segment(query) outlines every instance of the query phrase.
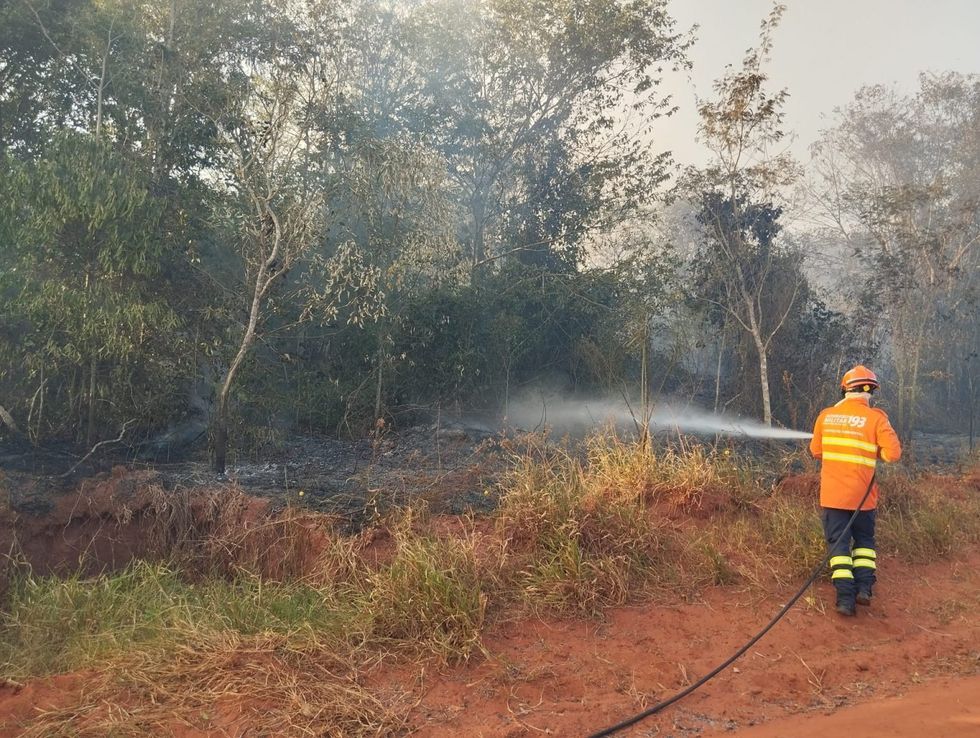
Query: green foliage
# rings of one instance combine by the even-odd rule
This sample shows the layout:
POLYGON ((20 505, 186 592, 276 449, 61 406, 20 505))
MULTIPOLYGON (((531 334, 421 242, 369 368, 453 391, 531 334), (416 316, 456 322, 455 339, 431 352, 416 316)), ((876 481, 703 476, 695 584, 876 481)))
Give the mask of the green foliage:
POLYGON ((623 126, 611 112, 626 104, 655 116, 668 107, 655 85, 653 71, 658 63, 682 65, 685 46, 662 2, 651 0, 626 4, 604 0, 546 3, 441 0, 422 4, 412 20, 413 36, 425 76, 422 82, 423 103, 416 121, 446 160, 465 214, 460 232, 476 276, 485 268, 485 260, 516 246, 533 262, 565 268, 580 261, 584 230, 604 216, 618 220, 635 209, 665 176, 666 161, 650 154, 634 126, 623 126), (553 206, 560 192, 561 207, 553 206))
POLYGON ((408 418, 419 407, 476 405, 506 412, 517 392, 540 381, 575 392, 672 393, 807 426, 843 364, 880 355, 899 426, 921 417, 932 425, 966 429, 977 415, 976 227, 976 78, 969 75, 927 75, 911 97, 878 86, 861 91, 820 145, 816 174, 843 186, 824 197, 867 241, 845 283, 819 287, 803 259, 831 240, 848 256, 856 243, 827 232, 788 238, 779 225, 793 215, 781 196, 799 172, 787 157, 770 155, 782 140, 786 90, 769 91, 764 67, 784 8, 774 7, 742 65, 730 68, 700 108, 702 136, 717 155, 709 167, 684 177, 684 193, 703 229, 670 232, 675 208, 653 209, 669 169, 669 153, 655 154, 648 126, 670 108, 658 85, 663 66, 683 67, 689 40, 677 32, 664 0, 547 2, 454 0, 279 3, 268 0, 193 0, 149 6, 135 0, 5 3, 0 10, 0 383, 3 404, 32 441, 108 439, 134 418, 147 436, 193 414, 226 417, 235 443, 245 453, 272 448, 293 429, 361 434, 383 415, 408 418), (242 344, 245 358, 217 413, 193 387, 231 374, 242 344), (877 161, 888 162, 886 182, 866 179, 877 161), (288 247, 273 253, 273 213, 288 247))
POLYGON ((609 271, 593 270, 570 274, 559 274, 511 262, 480 285, 428 292, 408 304, 394 328, 392 355, 403 358, 395 362, 394 396, 409 401, 432 401, 440 398, 485 405, 488 397, 500 398, 502 406, 521 386, 538 381, 556 381, 574 392, 608 388, 609 368, 597 362, 594 350, 597 337, 619 342, 623 339, 619 317, 625 297, 623 287, 609 271))
POLYGON ((84 402, 92 408, 100 427, 136 418, 151 426, 173 415, 180 380, 188 368, 181 356, 181 320, 174 311, 162 279, 173 247, 165 233, 163 204, 151 196, 145 179, 135 164, 80 136, 66 135, 50 146, 44 158, 29 164, 6 158, 0 193, 0 238, 6 244, 0 276, 0 311, 9 318, 0 337, 1 381, 19 402, 13 407, 25 418, 33 408, 27 406, 34 392, 46 395, 49 415, 28 426, 37 441, 70 429, 84 402), (92 384, 96 395, 88 396, 92 384))
MULTIPOLYGON (((3 61, 2 81, 0 85, 0 155, 7 155, 11 149, 30 152, 43 143, 47 126, 60 123, 65 113, 60 109, 58 115, 51 116, 51 112, 61 107, 61 75, 63 71, 57 60, 56 50, 47 41, 26 3, 7 2, 0 6, 0 57, 3 61)), ((70 1, 51 2, 41 9, 42 18, 48 23, 49 32, 60 38, 71 25, 70 1)))

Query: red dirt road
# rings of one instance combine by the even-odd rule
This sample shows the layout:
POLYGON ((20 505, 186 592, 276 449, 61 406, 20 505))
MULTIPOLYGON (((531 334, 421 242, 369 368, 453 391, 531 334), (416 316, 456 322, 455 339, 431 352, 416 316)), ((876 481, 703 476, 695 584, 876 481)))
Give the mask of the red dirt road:
POLYGON ((980 735, 980 676, 956 681, 942 679, 933 684, 913 689, 900 698, 892 698, 843 709, 833 715, 806 717, 799 716, 736 732, 737 738, 825 738, 829 736, 851 735, 863 738, 975 738, 980 735))
MULTIPOLYGON (((820 721, 833 719, 863 738, 879 735, 906 738, 978 738, 975 704, 980 703, 980 551, 967 556, 917 568, 883 560, 875 603, 853 619, 842 619, 833 612, 831 585, 822 582, 809 603, 803 600, 771 632, 730 669, 681 702, 616 736, 671 738, 731 735, 782 738, 828 735, 820 721), (838 710, 832 719, 814 715, 838 710)), ((412 723, 419 738, 514 738, 544 735, 581 738, 624 719, 675 693, 726 659, 777 611, 782 600, 747 589, 719 588, 707 593, 702 601, 672 606, 642 606, 611 611, 604 623, 540 621, 517 623, 498 630, 487 642, 491 660, 424 676, 424 695, 412 723)), ((781 590, 778 594, 787 599, 792 590, 781 590)))

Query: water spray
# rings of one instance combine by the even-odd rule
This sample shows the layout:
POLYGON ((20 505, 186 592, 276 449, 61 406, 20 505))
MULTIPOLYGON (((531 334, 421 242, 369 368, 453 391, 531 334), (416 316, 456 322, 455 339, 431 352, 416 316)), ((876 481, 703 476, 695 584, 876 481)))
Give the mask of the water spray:
MULTIPOLYGON (((624 400, 618 399, 576 400, 566 398, 538 396, 512 403, 507 420, 519 427, 529 429, 553 428, 561 432, 585 431, 599 426, 612 424, 618 427, 636 427, 637 415, 624 400)), ((649 420, 649 429, 654 432, 670 430, 695 434, 737 436, 762 439, 806 440, 812 437, 812 433, 789 429, 772 427, 758 421, 714 413, 692 405, 665 402, 657 405, 649 420)))
POLYGON ((812 433, 773 427, 757 421, 735 418, 729 416, 712 413, 694 407, 676 408, 667 406, 654 411, 650 424, 651 431, 673 429, 696 433, 707 433, 725 435, 745 436, 753 438, 782 439, 812 439, 812 433))

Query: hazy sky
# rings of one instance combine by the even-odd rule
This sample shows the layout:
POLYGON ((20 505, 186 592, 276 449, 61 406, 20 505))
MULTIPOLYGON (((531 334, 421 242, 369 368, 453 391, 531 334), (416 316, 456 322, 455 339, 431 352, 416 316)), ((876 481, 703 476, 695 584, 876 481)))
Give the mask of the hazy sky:
MULTIPOLYGON (((786 106, 786 130, 795 132, 798 137, 791 150, 801 159, 807 158, 807 147, 832 120, 833 108, 845 105, 862 85, 892 82, 909 91, 916 89, 918 74, 923 71, 980 72, 980 0, 786 0, 787 9, 776 33, 768 70, 773 90, 786 87, 791 95, 786 106)), ((673 151, 678 164, 702 164, 706 156, 695 140, 696 125, 695 96, 710 97, 712 82, 723 74, 726 63, 740 66, 746 49, 757 44, 760 23, 773 6, 771 0, 670 0, 670 10, 682 30, 699 23, 698 40, 690 55, 694 68, 689 74, 668 80, 669 88, 681 110, 655 127, 655 147, 673 151)))

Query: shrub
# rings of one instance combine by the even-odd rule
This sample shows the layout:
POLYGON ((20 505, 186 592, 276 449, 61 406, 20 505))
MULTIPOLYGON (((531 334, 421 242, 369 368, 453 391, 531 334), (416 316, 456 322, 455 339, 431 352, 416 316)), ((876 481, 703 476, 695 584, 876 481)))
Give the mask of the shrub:
POLYGON ((392 526, 396 549, 393 559, 370 576, 362 605, 368 640, 415 652, 431 652, 449 661, 465 659, 479 646, 489 594, 484 590, 488 584, 479 567, 473 536, 441 539, 427 534, 419 534, 413 528, 413 520, 419 512, 410 510, 392 526))
POLYGON ((883 488, 878 527, 879 547, 892 552, 911 562, 929 562, 952 553, 964 545, 980 541, 980 497, 974 494, 962 494, 957 487, 951 487, 945 478, 923 475, 893 474, 882 484, 883 488))
POLYGON ((532 610, 571 611, 592 615, 607 605, 622 603, 664 569, 664 531, 646 506, 653 484, 655 463, 644 444, 625 444, 613 438, 605 454, 599 441, 592 439, 587 445, 587 458, 584 463, 566 451, 536 458, 519 458, 513 472, 505 481, 498 512, 498 530, 514 551, 510 579, 519 600, 532 610))

